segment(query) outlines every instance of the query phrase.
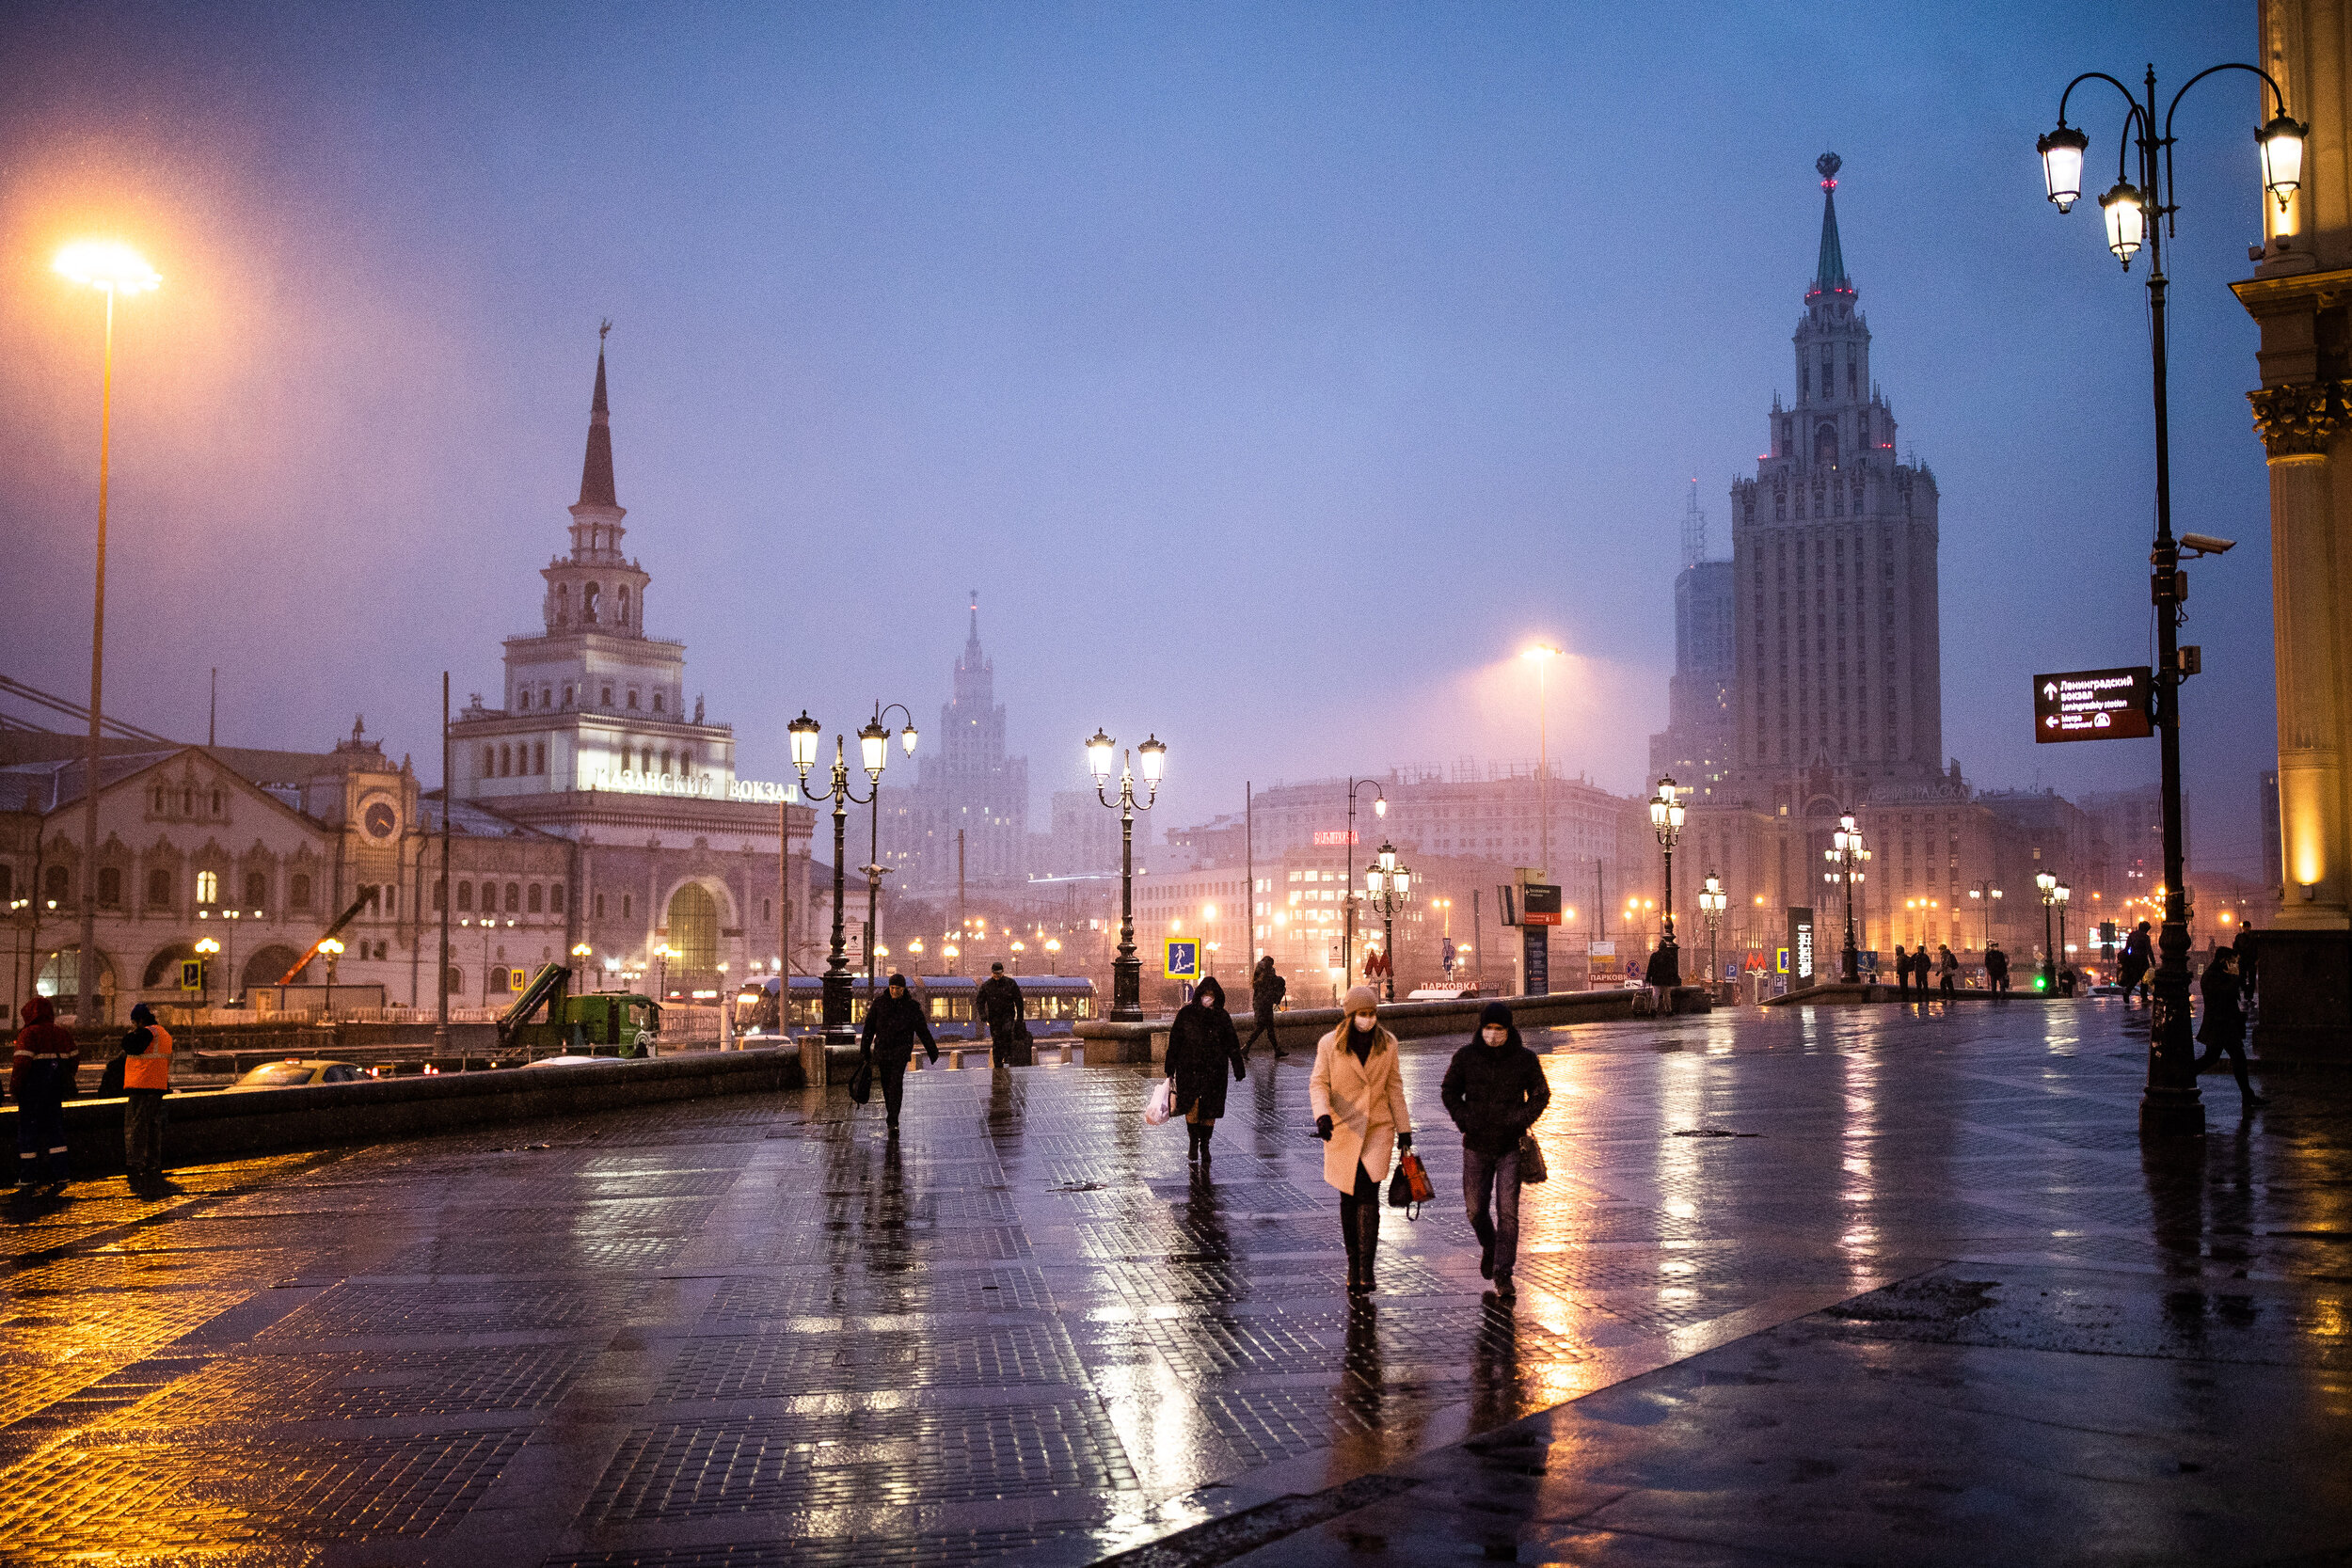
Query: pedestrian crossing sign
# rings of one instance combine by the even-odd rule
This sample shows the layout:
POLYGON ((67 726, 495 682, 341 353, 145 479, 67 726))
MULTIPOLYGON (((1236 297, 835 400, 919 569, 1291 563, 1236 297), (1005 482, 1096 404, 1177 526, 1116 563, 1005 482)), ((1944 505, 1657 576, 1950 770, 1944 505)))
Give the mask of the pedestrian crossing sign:
POLYGON ((183 959, 180 966, 181 971, 180 989, 183 991, 197 991, 203 989, 203 965, 201 959, 183 959))
POLYGON ((1200 944, 1198 939, 1169 938, 1165 940, 1164 974, 1167 978, 1195 980, 1200 976, 1200 944))

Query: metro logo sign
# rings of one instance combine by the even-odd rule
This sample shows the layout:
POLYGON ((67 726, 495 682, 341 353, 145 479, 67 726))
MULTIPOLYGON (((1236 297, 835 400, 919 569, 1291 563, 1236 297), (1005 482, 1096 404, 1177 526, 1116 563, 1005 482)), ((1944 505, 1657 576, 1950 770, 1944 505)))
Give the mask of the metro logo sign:
POLYGON ((2035 740, 2039 743, 2112 738, 2143 738, 2152 735, 2153 678, 2146 667, 2043 674, 2034 677, 2035 740))

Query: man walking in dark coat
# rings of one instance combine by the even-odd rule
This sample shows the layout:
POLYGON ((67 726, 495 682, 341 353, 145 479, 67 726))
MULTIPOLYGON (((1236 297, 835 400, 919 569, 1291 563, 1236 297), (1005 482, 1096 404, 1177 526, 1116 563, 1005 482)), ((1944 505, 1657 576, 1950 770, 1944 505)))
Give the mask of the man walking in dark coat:
POLYGON ((1025 999, 1017 982, 1006 974, 1002 962, 992 963, 992 976, 978 988, 976 996, 976 1010, 991 1030, 993 1062, 997 1066, 1031 1066, 1022 1026, 1025 1014, 1025 999))
POLYGON ((1253 970, 1251 979, 1251 998, 1255 1022, 1253 1032, 1244 1049, 1252 1049, 1262 1036, 1268 1039, 1278 1059, 1287 1054, 1280 1046, 1275 1024, 1275 1017, 1286 993, 1286 982, 1277 972, 1272 955, 1261 957, 1253 970))
POLYGON ((1997 994, 2010 993, 2010 965, 2005 952, 1994 944, 1989 945, 1985 957, 1985 963, 1991 990, 1997 994))
POLYGON ((1894 949, 1894 968, 1899 987, 1899 1002, 1908 1005, 1911 989, 1911 959, 1899 943, 1894 949))
POLYGON ((2251 1088, 2245 1052, 2246 1019, 2242 1005, 2241 978, 2237 955, 2230 945, 2215 948, 2214 957, 2201 978, 2205 1009, 2196 1037, 2207 1047, 2195 1065, 2201 1070, 2217 1063, 2226 1051, 2247 1111, 2268 1102, 2251 1088))
POLYGON ((897 1136, 903 1096, 903 1079, 918 1037, 932 1063, 938 1060, 938 1052, 920 1001, 910 993, 904 974, 892 974, 885 993, 869 1004, 861 1037, 861 1053, 871 1060, 883 1090, 889 1135, 897 1136))
POLYGON ((1518 1245, 1520 1141, 1548 1106, 1550 1092, 1539 1059, 1525 1047, 1507 1006, 1497 1000, 1483 1008, 1478 1035, 1454 1055, 1441 1085, 1441 1101, 1463 1136, 1463 1194, 1470 1222, 1482 1245, 1481 1274, 1494 1281, 1495 1299, 1507 1303, 1516 1298, 1511 1277, 1518 1245))
MULTIPOLYGON (((2153 952, 2149 922, 2141 921, 2126 940, 2119 964, 2119 979, 2123 989, 2127 1005, 2137 991, 2141 991, 2153 964, 2153 952)), ((2144 1002, 2148 999, 2142 992, 2140 999, 2144 1002)))

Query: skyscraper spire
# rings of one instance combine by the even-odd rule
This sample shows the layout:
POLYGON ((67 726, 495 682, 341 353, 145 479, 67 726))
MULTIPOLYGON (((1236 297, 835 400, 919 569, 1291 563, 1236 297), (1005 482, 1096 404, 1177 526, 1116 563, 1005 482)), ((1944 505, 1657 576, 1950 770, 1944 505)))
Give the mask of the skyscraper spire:
POLYGON ((970 590, 970 615, 967 641, 967 656, 977 656, 979 644, 977 626, 977 590, 970 590))
POLYGON ((1836 174, 1842 166, 1840 157, 1832 150, 1823 154, 1816 163, 1824 195, 1824 209, 1816 277, 1807 297, 1834 292, 1852 292, 1845 271, 1835 207, 1836 174))
POLYGON ((1681 527, 1682 564, 1686 569, 1697 565, 1707 559, 1708 532, 1706 515, 1699 505, 1697 478, 1692 477, 1681 527))
POLYGON ((599 325, 599 350, 579 504, 607 507, 617 506, 608 404, 604 342, 612 325, 608 319, 599 325))

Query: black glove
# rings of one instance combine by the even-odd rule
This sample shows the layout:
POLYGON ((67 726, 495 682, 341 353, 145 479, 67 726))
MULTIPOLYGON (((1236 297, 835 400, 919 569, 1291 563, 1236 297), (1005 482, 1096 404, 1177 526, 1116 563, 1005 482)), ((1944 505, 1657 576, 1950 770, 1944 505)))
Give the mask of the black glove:
POLYGON ((1316 1123, 1316 1135, 1321 1141, 1329 1142, 1333 1136, 1334 1127, 1333 1119, 1328 1114, 1318 1117, 1316 1123))
POLYGON ((1397 1146, 1400 1151, 1410 1151, 1413 1142, 1413 1134, 1409 1132, 1405 1132, 1398 1134, 1397 1139, 1397 1146))

